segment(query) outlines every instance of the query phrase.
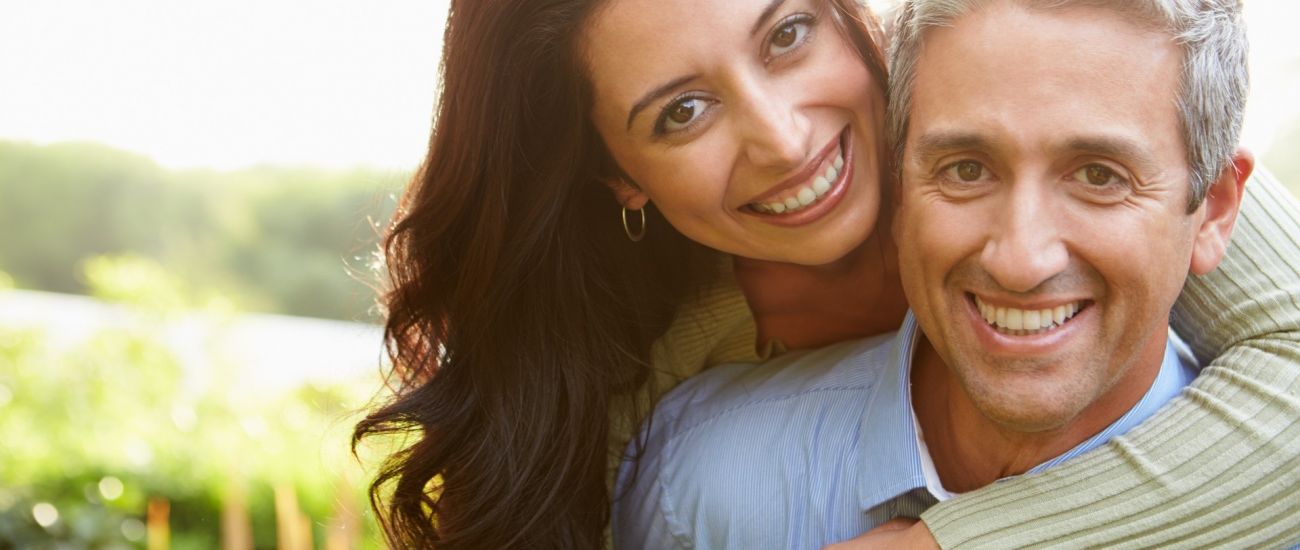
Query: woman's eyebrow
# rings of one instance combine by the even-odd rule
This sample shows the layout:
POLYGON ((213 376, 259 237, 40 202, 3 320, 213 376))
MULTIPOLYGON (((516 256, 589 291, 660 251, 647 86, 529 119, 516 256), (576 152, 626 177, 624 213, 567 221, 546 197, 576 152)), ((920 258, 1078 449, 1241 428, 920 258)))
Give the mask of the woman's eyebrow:
POLYGON ((637 101, 631 109, 627 119, 627 130, 630 131, 634 120, 637 114, 643 110, 652 102, 668 93, 674 89, 699 77, 696 75, 687 75, 675 79, 650 91, 637 101))
MULTIPOLYGON (((699 75, 687 75, 673 80, 652 90, 640 98, 632 107, 627 118, 627 131, 630 131, 636 115, 646 108, 650 103, 663 96, 673 89, 695 79, 699 75)), ((784 4, 785 0, 771 0, 758 17, 750 31, 751 36, 756 35, 779 8, 784 4)))
POLYGON ((779 8, 783 4, 785 0, 772 0, 760 15, 753 26, 750 32, 751 36, 757 34, 765 24, 779 8))

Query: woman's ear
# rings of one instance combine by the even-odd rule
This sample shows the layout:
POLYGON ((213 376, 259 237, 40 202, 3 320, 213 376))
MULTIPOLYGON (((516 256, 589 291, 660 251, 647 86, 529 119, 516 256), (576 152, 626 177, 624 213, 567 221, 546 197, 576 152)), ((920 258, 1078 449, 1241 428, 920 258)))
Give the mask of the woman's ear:
POLYGON ((605 185, 610 188, 619 204, 624 208, 634 211, 642 210, 649 201, 649 197, 637 186, 624 178, 614 178, 604 180, 605 185))
POLYGON ((1225 167, 1216 181, 1212 182, 1202 206, 1205 210, 1205 216, 1194 242, 1190 272, 1199 275, 1203 275, 1213 270, 1219 263, 1225 254, 1244 194, 1244 185, 1253 170, 1255 162, 1253 154, 1245 148, 1238 148, 1229 164, 1225 167))

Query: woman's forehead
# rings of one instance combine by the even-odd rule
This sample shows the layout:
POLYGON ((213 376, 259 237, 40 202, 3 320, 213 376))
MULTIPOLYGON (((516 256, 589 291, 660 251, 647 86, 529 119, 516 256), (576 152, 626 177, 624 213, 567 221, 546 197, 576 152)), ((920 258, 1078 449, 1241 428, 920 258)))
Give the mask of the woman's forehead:
POLYGON ((746 62, 757 56, 770 25, 762 25, 764 16, 773 12, 814 5, 815 0, 606 0, 587 23, 583 38, 587 68, 595 89, 598 103, 613 103, 624 109, 649 88, 691 75, 706 77, 712 72, 724 69, 729 64, 746 62))

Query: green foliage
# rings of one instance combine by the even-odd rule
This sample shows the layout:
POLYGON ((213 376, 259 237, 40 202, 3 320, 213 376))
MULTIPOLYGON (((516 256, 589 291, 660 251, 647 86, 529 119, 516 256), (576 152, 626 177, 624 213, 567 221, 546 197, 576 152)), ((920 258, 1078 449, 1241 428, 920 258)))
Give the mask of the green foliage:
POLYGON ((86 260, 82 266, 90 295, 103 300, 131 305, 153 311, 163 312, 181 310, 195 302, 181 281, 156 261, 137 254, 129 253, 119 256, 97 256, 86 260))
MULTIPOLYGON (((360 170, 347 172, 262 168, 233 172, 169 171, 144 158, 93 144, 32 145, 0 141, 0 294, 12 287, 84 294, 125 306, 128 314, 86 339, 0 326, 0 548, 133 548, 142 545, 146 502, 156 496, 169 501, 172 548, 218 548, 221 507, 236 494, 244 501, 257 548, 276 546, 275 490, 291 490, 314 525, 317 544, 334 514, 357 516, 367 510, 361 471, 347 451, 353 416, 377 381, 360 381, 353 387, 305 387, 286 393, 269 393, 248 380, 222 373, 245 372, 223 358, 239 355, 218 348, 223 327, 232 311, 253 310, 364 321, 373 299, 368 265, 377 248, 377 225, 388 219, 406 175, 360 170), (167 333, 207 326, 183 362, 167 333)), ((363 521, 367 547, 379 546, 372 524, 363 521)))
POLYGON ((53 349, 44 335, 34 331, 0 330, 0 442, 0 519, 0 548, 53 548, 59 541, 78 547, 110 547, 136 543, 129 536, 143 519, 146 499, 160 495, 170 501, 173 547, 212 548, 219 546, 219 521, 223 499, 233 490, 246 494, 257 548, 274 547, 276 528, 272 488, 289 487, 297 494, 301 508, 320 529, 346 500, 352 512, 365 509, 363 489, 354 480, 362 478, 347 450, 348 430, 361 400, 354 388, 309 386, 274 398, 247 392, 243 380, 197 379, 157 337, 161 327, 146 316, 117 328, 105 330, 69 349, 53 349), (60 521, 44 527, 36 523, 32 510, 40 502, 56 507, 60 521), (110 478, 120 482, 120 492, 104 491, 101 483, 110 478))
POLYGON ((0 236, 0 269, 9 273, 19 288, 86 294, 95 282, 79 277, 80 265, 91 257, 129 255, 135 268, 143 268, 139 258, 148 258, 190 289, 204 289, 208 296, 178 296, 184 301, 224 299, 246 310, 364 321, 373 301, 369 264, 378 244, 378 230, 392 215, 396 195, 408 177, 404 174, 362 170, 331 172, 306 169, 257 168, 235 172, 165 170, 146 158, 93 144, 69 143, 42 146, 0 141, 0 236))

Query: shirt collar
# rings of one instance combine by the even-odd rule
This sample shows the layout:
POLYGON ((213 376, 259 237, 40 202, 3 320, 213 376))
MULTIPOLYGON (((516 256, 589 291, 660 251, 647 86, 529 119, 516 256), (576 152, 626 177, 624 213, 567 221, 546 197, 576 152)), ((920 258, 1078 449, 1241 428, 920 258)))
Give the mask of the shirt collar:
MULTIPOLYGON (((939 479, 927 480, 924 464, 930 458, 922 448, 911 399, 910 374, 919 331, 915 317, 909 309, 899 330, 893 338, 889 361, 871 395, 863 426, 865 438, 859 487, 861 509, 868 510, 909 491, 923 488, 942 499, 927 487, 928 480, 941 489, 939 479)), ((1101 445, 1115 436, 1126 432, 1151 416, 1164 404, 1179 394, 1196 377, 1195 362, 1185 344, 1171 328, 1160 370, 1152 385, 1137 404, 1107 428, 1070 450, 1031 469, 1027 473, 1039 472, 1101 445)))
POLYGON ((1117 420, 1098 433, 1069 450, 1030 469, 1025 473, 1036 473, 1055 466, 1101 445, 1118 435, 1124 434, 1147 419, 1166 403, 1178 395, 1184 387, 1190 385, 1196 375, 1195 362, 1182 339, 1170 327, 1168 334, 1162 364, 1150 388, 1136 404, 1117 420))
POLYGON ((863 510, 870 509, 909 491, 926 486, 916 429, 912 419, 912 407, 910 391, 910 371, 918 327, 913 314, 909 311, 892 341, 888 364, 882 366, 881 375, 870 397, 870 402, 866 408, 863 429, 864 438, 859 480, 860 503, 863 510))

